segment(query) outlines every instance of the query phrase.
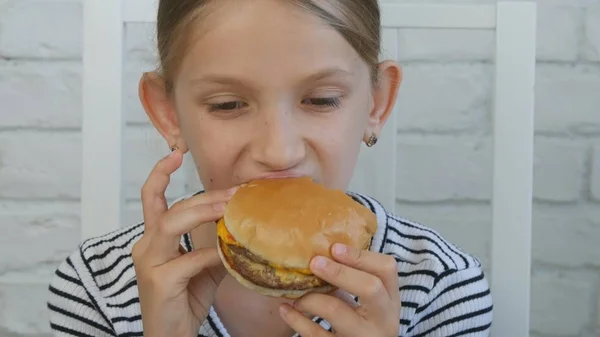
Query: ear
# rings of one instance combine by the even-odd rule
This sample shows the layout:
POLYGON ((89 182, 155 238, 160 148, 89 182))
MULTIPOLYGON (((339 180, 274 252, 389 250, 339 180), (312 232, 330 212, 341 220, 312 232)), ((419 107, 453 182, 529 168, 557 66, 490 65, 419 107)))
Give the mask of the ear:
POLYGON ((373 105, 369 115, 368 122, 364 137, 366 143, 373 133, 379 138, 382 129, 391 114, 397 98, 398 91, 402 81, 402 68, 394 61, 389 60, 379 64, 378 71, 378 78, 372 90, 373 105))
POLYGON ((169 147, 175 146, 185 153, 188 149, 186 144, 182 136, 181 130, 175 107, 174 99, 171 94, 166 91, 166 85, 163 77, 154 72, 144 73, 139 82, 139 97, 145 111, 153 125, 166 141, 169 147))

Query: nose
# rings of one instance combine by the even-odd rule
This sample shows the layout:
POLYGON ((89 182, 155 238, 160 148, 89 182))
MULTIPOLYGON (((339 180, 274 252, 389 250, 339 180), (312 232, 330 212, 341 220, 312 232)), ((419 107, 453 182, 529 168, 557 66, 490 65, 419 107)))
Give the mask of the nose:
POLYGON ((253 160, 261 164, 266 170, 279 171, 291 169, 295 167, 305 158, 306 152, 306 148, 303 138, 300 133, 293 120, 293 114, 276 113, 265 117, 260 125, 255 131, 256 136, 251 149, 251 153, 253 160))

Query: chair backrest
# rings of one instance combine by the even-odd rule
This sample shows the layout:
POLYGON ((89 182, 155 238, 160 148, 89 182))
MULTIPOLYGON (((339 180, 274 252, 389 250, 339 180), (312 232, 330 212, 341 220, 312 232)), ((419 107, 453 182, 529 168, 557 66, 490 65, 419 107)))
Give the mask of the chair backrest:
MULTIPOLYGON (((383 34, 383 48, 386 52, 385 58, 398 58, 397 33, 400 28, 426 28, 487 29, 496 31, 494 106, 494 146, 492 220, 491 283, 494 300, 494 322, 491 333, 495 336, 529 337, 530 296, 532 187, 533 163, 533 127, 536 30, 536 3, 509 0, 483 4, 381 3, 383 34)), ((84 6, 83 91, 83 161, 81 206, 82 235, 85 239, 120 227, 123 204, 122 162, 122 148, 124 117, 123 108, 123 33, 125 23, 151 23, 155 21, 157 0, 85 0, 84 6)), ((377 146, 362 152, 352 185, 353 189, 373 196, 390 209, 394 209, 396 198, 396 112, 387 125, 377 146), (373 168, 371 164, 386 162, 373 168)))

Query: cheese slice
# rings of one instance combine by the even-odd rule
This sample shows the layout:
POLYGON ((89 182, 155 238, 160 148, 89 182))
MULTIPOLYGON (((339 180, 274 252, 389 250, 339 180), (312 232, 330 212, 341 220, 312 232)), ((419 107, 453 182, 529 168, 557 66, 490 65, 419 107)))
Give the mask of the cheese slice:
POLYGON ((218 221, 217 226, 217 234, 225 244, 238 246, 242 247, 240 243, 237 242, 227 229, 225 225, 224 219, 222 219, 218 221))
MULTIPOLYGON (((224 219, 220 219, 217 224, 217 234, 225 244, 230 245, 238 246, 239 247, 244 247, 240 243, 236 241, 236 240, 227 229, 225 225, 224 219)), ((283 272, 281 273, 290 272, 295 272, 300 273, 306 275, 313 275, 312 271, 307 268, 287 268, 281 265, 269 262, 268 265, 272 267, 276 270, 276 273, 283 272)))

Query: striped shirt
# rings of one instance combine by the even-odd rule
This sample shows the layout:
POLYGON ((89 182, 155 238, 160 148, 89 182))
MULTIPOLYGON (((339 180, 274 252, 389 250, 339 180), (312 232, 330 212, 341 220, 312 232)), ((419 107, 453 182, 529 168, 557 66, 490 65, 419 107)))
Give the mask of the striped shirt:
MULTIPOLYGON (((424 226, 390 214, 374 199, 360 194, 348 193, 358 202, 369 208, 377 216, 378 228, 369 250, 394 256, 398 263, 398 275, 402 306, 398 336, 415 337, 488 336, 492 320, 492 301, 488 284, 481 267, 480 261, 444 239, 435 231, 424 226)), ((49 287, 50 295, 48 303, 51 329, 56 336, 143 336, 143 330, 136 277, 131 252, 133 245, 143 235, 144 227, 142 223, 131 226, 85 241, 58 267, 49 287)), ((198 336, 230 336, 212 307, 201 327, 198 336)), ((192 249, 190 234, 181 237, 182 246, 188 251, 192 249)), ((314 320, 327 330, 332 328, 326 320, 315 316, 314 320)))

